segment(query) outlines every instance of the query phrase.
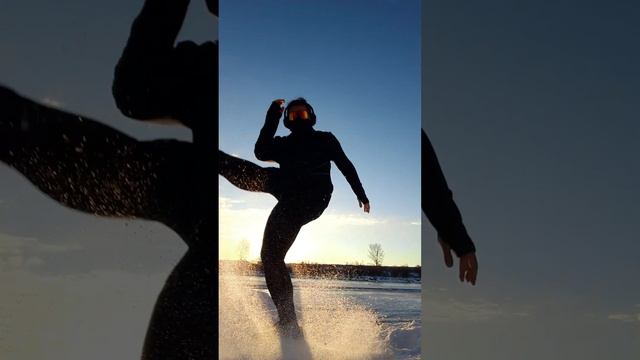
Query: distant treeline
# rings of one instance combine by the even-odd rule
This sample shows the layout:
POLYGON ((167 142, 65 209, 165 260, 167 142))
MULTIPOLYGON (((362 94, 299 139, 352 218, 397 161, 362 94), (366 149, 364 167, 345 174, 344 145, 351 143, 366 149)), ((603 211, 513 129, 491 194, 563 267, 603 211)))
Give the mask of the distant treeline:
MULTIPOLYGON (((328 264, 299 263, 286 265, 292 275, 296 277, 321 278, 354 279, 366 277, 382 277, 405 278, 409 279, 420 280, 421 276, 421 267, 395 266, 352 265, 328 264)), ((228 272, 239 273, 245 275, 263 275, 263 271, 262 264, 245 261, 225 260, 219 260, 219 267, 221 272, 228 272)))

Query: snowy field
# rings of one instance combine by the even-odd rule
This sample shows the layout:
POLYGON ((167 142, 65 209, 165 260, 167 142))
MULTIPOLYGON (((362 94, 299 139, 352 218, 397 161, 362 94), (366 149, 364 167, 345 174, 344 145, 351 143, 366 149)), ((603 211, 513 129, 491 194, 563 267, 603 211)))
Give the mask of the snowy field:
POLYGON ((419 283, 407 283, 392 281, 355 281, 303 279, 293 279, 296 306, 305 337, 304 342, 292 342, 277 337, 272 325, 278 318, 262 277, 222 276, 220 280, 219 341, 221 359, 420 359, 421 308, 421 288, 419 283))

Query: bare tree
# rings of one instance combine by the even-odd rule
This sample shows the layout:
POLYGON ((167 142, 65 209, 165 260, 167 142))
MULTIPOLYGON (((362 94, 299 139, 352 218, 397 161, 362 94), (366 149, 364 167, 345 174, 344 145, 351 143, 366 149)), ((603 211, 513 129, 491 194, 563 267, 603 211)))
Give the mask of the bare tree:
POLYGON ((249 253, 250 248, 250 244, 248 240, 246 239, 242 239, 238 244, 237 248, 238 258, 243 261, 246 261, 247 258, 249 253))
POLYGON ((369 245, 368 257, 372 260, 375 266, 381 266, 382 263, 384 258, 384 250, 383 252, 382 247, 379 243, 375 243, 369 245))

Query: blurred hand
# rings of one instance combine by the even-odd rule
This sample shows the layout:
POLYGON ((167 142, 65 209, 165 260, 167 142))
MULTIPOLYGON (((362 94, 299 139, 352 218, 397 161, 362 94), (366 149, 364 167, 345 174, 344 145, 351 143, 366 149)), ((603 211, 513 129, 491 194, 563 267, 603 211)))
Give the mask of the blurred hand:
POLYGON ((219 16, 219 11, 218 0, 206 0, 206 4, 209 11, 216 16, 219 16))
MULTIPOLYGON (((478 269, 478 263, 474 252, 468 253, 460 257, 459 272, 459 278, 461 282, 465 281, 465 280, 475 286, 476 282, 478 269)), ((445 242, 438 235, 438 241, 443 251, 444 259, 445 263, 447 267, 452 267, 454 263, 452 251, 449 245, 445 242)))
POLYGON ((277 99, 272 102, 267 112, 267 119, 273 121, 278 121, 282 115, 284 109, 282 105, 285 103, 285 99, 277 99))
POLYGON ((370 213, 370 204, 368 202, 363 204, 361 201, 358 201, 360 209, 362 207, 365 213, 370 213), (363 207, 364 205, 364 209, 363 207))

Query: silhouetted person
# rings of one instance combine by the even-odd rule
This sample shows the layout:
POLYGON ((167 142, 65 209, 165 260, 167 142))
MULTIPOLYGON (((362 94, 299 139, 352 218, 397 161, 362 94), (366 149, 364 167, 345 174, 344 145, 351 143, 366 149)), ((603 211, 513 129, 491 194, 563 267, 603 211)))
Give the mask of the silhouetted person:
POLYGON ((339 142, 332 133, 314 130, 316 118, 313 108, 301 97, 290 102, 284 112, 283 124, 292 132, 287 136, 281 137, 275 135, 283 109, 284 100, 277 100, 273 102, 267 112, 265 123, 256 142, 254 151, 257 159, 265 161, 276 161, 280 168, 264 168, 248 161, 220 152, 219 172, 236 186, 244 190, 271 193, 278 201, 268 219, 264 233, 261 255, 267 286, 276 307, 279 317, 278 328, 281 334, 294 337, 298 337, 302 335, 298 325, 294 305, 291 279, 284 261, 285 255, 293 243, 302 226, 318 218, 328 206, 333 189, 330 175, 331 161, 333 161, 346 178, 357 197, 360 206, 368 213, 370 209, 370 205, 355 168, 343 151, 339 142))
MULTIPOLYGON (((191 41, 175 42, 187 11, 189 0, 146 0, 141 12, 134 21, 128 41, 116 68, 113 85, 114 98, 118 107, 125 116, 143 121, 168 120, 176 121, 190 128, 193 134, 193 144, 178 146, 189 147, 189 151, 180 151, 176 142, 173 157, 191 167, 183 174, 178 164, 168 177, 184 178, 168 191, 180 210, 173 221, 179 220, 180 225, 173 226, 189 246, 189 250, 169 279, 155 307, 145 341, 143 358, 155 359, 188 358, 206 359, 213 358, 217 341, 215 337, 217 326, 217 268, 218 264, 217 225, 218 214, 216 160, 218 116, 218 42, 208 42, 198 45, 191 41), (184 270, 180 266, 187 263, 184 270)), ((218 16, 218 0, 207 0, 207 6, 214 15, 218 16)))
POLYGON ((101 216, 155 220, 172 228, 188 245, 189 249, 168 279, 159 297, 150 322, 144 348, 144 359, 166 358, 160 354, 190 355, 186 358, 206 359, 214 353, 216 317, 215 292, 217 263, 216 258, 217 245, 215 229, 210 218, 217 214, 209 202, 215 204, 215 190, 212 185, 203 183, 208 178, 201 170, 200 154, 192 143, 170 140, 139 141, 109 127, 85 117, 43 106, 0 87, 0 160, 19 171, 39 189, 58 202, 74 209, 101 216))
MULTIPOLYGON (((215 150, 217 146, 218 100, 218 45, 209 41, 200 45, 190 42, 174 43, 189 4, 189 0, 146 0, 143 9, 133 24, 129 40, 116 69, 113 90, 117 105, 126 116, 140 120, 174 120, 191 128, 194 134, 194 143, 171 140, 139 141, 91 119, 39 104, 0 86, 0 160, 17 170, 42 191, 61 204, 85 212, 102 216, 154 220, 170 226, 190 247, 167 280, 156 302, 144 344, 142 359, 211 359, 216 356, 217 302, 217 182, 215 150)), ((209 9, 217 16, 217 1, 207 1, 209 9)))
POLYGON ((451 191, 448 186, 433 148, 426 134, 423 129, 421 138, 422 146, 422 207, 423 211, 438 233, 438 239, 443 251, 445 263, 448 267, 454 266, 451 250, 460 258, 459 281, 467 281, 475 285, 476 281, 478 264, 475 254, 476 249, 464 226, 460 212, 453 199, 451 191))

